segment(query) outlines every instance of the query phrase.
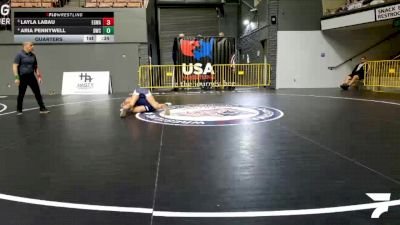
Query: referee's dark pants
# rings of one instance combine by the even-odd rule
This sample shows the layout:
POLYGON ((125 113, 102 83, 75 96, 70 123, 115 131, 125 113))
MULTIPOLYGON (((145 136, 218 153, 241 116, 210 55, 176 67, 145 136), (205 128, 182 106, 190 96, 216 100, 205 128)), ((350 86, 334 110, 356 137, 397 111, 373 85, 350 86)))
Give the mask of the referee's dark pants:
POLYGON ((18 111, 22 111, 23 101, 26 91, 28 85, 29 86, 33 92, 38 103, 40 107, 40 109, 45 109, 45 108, 40 91, 39 85, 37 80, 34 74, 25 74, 20 76, 19 93, 18 92, 17 105, 17 109, 18 111))

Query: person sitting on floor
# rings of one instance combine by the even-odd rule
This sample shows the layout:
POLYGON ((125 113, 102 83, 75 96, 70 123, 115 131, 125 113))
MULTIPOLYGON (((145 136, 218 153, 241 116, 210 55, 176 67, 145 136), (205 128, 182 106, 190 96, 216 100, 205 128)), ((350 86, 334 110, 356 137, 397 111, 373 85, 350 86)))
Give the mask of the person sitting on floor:
POLYGON ((126 98, 121 105, 120 113, 120 117, 122 118, 126 117, 128 112, 136 113, 147 112, 152 112, 156 110, 163 109, 165 115, 170 115, 170 111, 168 106, 169 104, 168 103, 164 104, 161 104, 157 102, 151 92, 147 89, 135 89, 131 97, 126 98))
POLYGON ((347 75, 343 84, 339 86, 344 90, 349 90, 347 89, 351 86, 355 86, 358 81, 364 79, 365 71, 364 72, 364 67, 367 58, 364 56, 363 56, 360 63, 356 65, 351 74, 347 75))

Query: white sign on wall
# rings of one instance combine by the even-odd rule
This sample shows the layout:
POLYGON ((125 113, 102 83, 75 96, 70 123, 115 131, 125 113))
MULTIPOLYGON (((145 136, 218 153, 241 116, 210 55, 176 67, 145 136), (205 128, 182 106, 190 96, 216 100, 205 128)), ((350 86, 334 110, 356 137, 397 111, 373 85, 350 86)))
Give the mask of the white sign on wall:
POLYGON ((110 76, 110 71, 103 71, 91 72, 85 71, 83 72, 64 72, 63 74, 62 91, 62 95, 79 94, 108 94, 112 93, 111 81, 110 76))
POLYGON ((379 8, 375 10, 376 17, 376 21, 378 21, 390 19, 400 17, 400 4, 396 4, 398 5, 395 5, 379 8))

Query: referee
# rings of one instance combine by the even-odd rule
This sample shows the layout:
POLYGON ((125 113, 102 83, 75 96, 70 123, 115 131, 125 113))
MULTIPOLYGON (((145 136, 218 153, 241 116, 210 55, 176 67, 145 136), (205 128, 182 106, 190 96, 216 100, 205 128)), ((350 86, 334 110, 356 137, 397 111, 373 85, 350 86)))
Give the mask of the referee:
POLYGON ((19 52, 17 54, 14 60, 13 68, 13 72, 15 77, 15 83, 18 87, 19 91, 17 101, 17 115, 22 115, 23 101, 27 87, 28 86, 31 88, 40 107, 40 113, 45 114, 49 113, 45 106, 43 102, 42 97, 40 92, 39 83, 42 83, 42 77, 40 72, 38 68, 36 56, 32 53, 33 49, 33 42, 23 42, 23 49, 19 52))

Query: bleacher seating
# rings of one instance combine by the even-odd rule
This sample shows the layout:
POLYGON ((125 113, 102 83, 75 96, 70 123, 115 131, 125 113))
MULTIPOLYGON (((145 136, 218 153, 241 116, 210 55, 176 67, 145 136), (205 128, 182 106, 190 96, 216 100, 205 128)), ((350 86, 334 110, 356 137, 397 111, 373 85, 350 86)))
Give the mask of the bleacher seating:
POLYGON ((28 8, 37 7, 41 7, 46 8, 53 7, 57 7, 58 3, 58 1, 56 0, 13 0, 11 3, 11 7, 30 7, 28 8))
POLYGON ((140 8, 144 7, 144 4, 143 0, 86 0, 85 5, 85 7, 92 8, 100 7, 101 8, 112 8, 110 7, 119 8, 123 8, 127 7, 130 8, 140 8))
MULTIPOLYGON (((83 7, 92 8, 145 8, 147 4, 148 0, 84 0, 83 7)), ((43 8, 62 7, 65 5, 67 0, 11 0, 11 8, 43 8)))
POLYGON ((324 8, 324 16, 334 15, 340 13, 344 13, 354 11, 356 11, 362 8, 372 8, 382 4, 396 2, 400 2, 399 0, 342 0, 340 1, 323 0, 323 3, 330 3, 325 7, 324 8))
POLYGON ((11 3, 11 7, 14 8, 43 8, 60 7, 64 6, 66 4, 66 0, 12 0, 11 3))

